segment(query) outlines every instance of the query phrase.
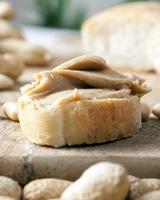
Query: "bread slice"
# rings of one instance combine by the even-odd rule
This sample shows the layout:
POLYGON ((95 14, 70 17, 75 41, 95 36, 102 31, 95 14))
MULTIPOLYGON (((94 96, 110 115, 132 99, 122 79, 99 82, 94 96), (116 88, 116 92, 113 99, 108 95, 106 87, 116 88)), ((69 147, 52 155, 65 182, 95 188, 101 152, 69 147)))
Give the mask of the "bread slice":
MULTIPOLYGON (((159 26, 160 12, 160 3, 156 2, 137 2, 133 3, 129 3, 114 7, 106 10, 90 18, 83 24, 82 29, 82 35, 83 47, 85 52, 101 56, 106 59, 109 64, 113 67, 120 69, 128 69, 138 71, 150 71, 154 69, 154 64, 150 58, 150 54, 148 54, 148 40, 150 40, 150 34, 154 28, 154 27, 159 26)), ((156 43, 155 46, 158 47, 158 40, 153 39, 156 43)))
POLYGON ((42 72, 35 75, 37 81, 29 86, 25 86, 22 90, 22 95, 19 99, 18 103, 19 111, 18 111, 20 123, 23 132, 27 137, 28 139, 37 144, 58 147, 66 145, 74 145, 100 143, 134 135, 141 126, 140 96, 148 92, 148 88, 144 87, 142 81, 129 78, 109 68, 103 59, 93 56, 82 56, 65 63, 50 71, 42 72))

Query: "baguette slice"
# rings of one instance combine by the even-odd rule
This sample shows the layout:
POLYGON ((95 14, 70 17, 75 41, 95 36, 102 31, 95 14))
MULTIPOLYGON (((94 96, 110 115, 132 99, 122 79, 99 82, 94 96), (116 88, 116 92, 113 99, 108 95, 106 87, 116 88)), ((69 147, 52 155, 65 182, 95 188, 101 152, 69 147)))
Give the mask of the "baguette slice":
MULTIPOLYGON (((133 3, 129 3, 114 7, 106 10, 90 18, 83 24, 82 29, 82 35, 83 47, 85 52, 90 54, 90 53, 101 56, 106 59, 109 64, 114 67, 118 69, 128 69, 136 71, 149 71, 154 70, 154 64, 150 58, 150 54, 148 54, 148 46, 147 44, 150 39, 150 33, 155 28, 153 27, 159 26, 160 12, 160 3, 156 2, 135 2, 133 3)), ((158 40, 154 39, 155 44, 154 48, 158 49, 159 45, 158 40)), ((157 38, 159 38, 159 32, 157 32, 157 38)), ((157 59, 160 57, 158 53, 157 59)))
POLYGON ((89 144, 106 142, 130 136, 136 134, 141 125, 140 96, 149 91, 143 86, 141 81, 131 79, 109 68, 103 59, 93 56, 82 56, 65 63, 50 71, 38 73, 35 77, 37 81, 28 86, 25 86, 22 90, 22 95, 19 99, 18 103, 19 111, 18 111, 20 123, 23 132, 27 137, 28 139, 37 144, 58 147, 69 145, 89 144))
POLYGON ((74 101, 62 107, 56 106, 48 111, 43 105, 38 104, 38 102, 30 99, 29 102, 24 98, 19 99, 19 116, 22 130, 25 135, 33 142, 37 144, 44 145, 48 145, 56 147, 67 145, 87 144, 98 143, 109 141, 131 136, 135 134, 141 126, 141 116, 139 103, 140 99, 136 96, 132 96, 127 98, 113 98, 98 100, 88 100, 74 101))

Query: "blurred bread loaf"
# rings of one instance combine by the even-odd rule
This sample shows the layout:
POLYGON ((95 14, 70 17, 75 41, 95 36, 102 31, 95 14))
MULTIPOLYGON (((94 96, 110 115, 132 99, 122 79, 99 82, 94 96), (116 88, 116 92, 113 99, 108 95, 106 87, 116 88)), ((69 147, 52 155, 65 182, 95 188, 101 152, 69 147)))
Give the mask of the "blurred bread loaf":
POLYGON ((142 71, 149 71, 154 69, 158 67, 160 62, 156 60, 160 57, 159 43, 160 37, 159 31, 157 31, 156 27, 160 27, 160 3, 156 2, 136 2, 134 3, 129 3, 117 6, 110 9, 104 11, 92 17, 85 22, 82 27, 82 34, 83 46, 86 53, 98 55, 106 58, 110 65, 119 69, 121 68, 142 71), (155 32, 152 34, 153 30, 155 32), (156 34, 156 39, 154 38, 156 34))
POLYGON ((150 59, 151 64, 155 70, 156 72, 160 72, 160 25, 158 26, 157 26, 153 28, 152 29, 152 30, 149 35, 149 39, 147 43, 147 55, 150 59))

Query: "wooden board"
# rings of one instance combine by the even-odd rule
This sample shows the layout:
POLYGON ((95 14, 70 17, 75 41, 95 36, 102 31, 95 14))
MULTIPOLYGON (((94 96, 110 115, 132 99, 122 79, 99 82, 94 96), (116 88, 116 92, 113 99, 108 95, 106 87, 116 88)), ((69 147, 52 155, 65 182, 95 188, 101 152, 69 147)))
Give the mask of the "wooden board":
MULTIPOLYGON (((143 127, 138 134, 131 138, 124 139, 117 141, 99 145, 73 147, 69 147, 57 149, 35 145, 28 141, 23 135, 20 129, 19 124, 8 120, 1 113, 0 116, 0 175, 5 175, 14 178, 22 184, 26 183, 31 180, 36 178, 49 177, 65 178, 71 180, 78 178, 79 176, 86 168, 94 163, 101 161, 111 161, 124 164, 132 174, 142 177, 160 177, 159 167, 160 165, 160 121, 152 118, 147 122, 143 123, 143 127)), ((19 82, 13 90, 0 92, 0 105, 7 101, 16 100, 19 95, 18 88, 25 83, 31 80, 31 74, 42 69, 27 69, 25 73, 20 77, 19 82)), ((153 88, 152 92, 146 96, 143 100, 151 106, 160 101, 159 84, 160 79, 159 75, 142 73, 139 75, 147 79, 147 83, 153 88)))

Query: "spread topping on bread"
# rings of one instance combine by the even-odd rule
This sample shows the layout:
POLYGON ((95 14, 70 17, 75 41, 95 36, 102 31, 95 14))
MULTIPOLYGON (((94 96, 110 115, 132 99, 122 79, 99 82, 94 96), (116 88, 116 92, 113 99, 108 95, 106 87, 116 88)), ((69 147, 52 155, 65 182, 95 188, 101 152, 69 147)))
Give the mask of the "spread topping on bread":
POLYGON ((33 98, 44 97, 47 95, 59 93, 58 96, 64 96, 73 92, 73 89, 77 88, 78 90, 77 94, 80 96, 90 96, 94 97, 98 96, 99 92, 103 92, 107 97, 114 96, 113 93, 115 93, 115 96, 121 93, 128 91, 127 93, 138 95, 140 96, 148 92, 150 89, 145 86, 143 80, 135 76, 129 76, 131 75, 126 76, 112 69, 106 64, 105 60, 99 57, 95 56, 81 56, 56 67, 53 70, 41 72, 34 75, 36 81, 31 84, 26 86, 22 88, 22 94, 31 96, 33 98))

